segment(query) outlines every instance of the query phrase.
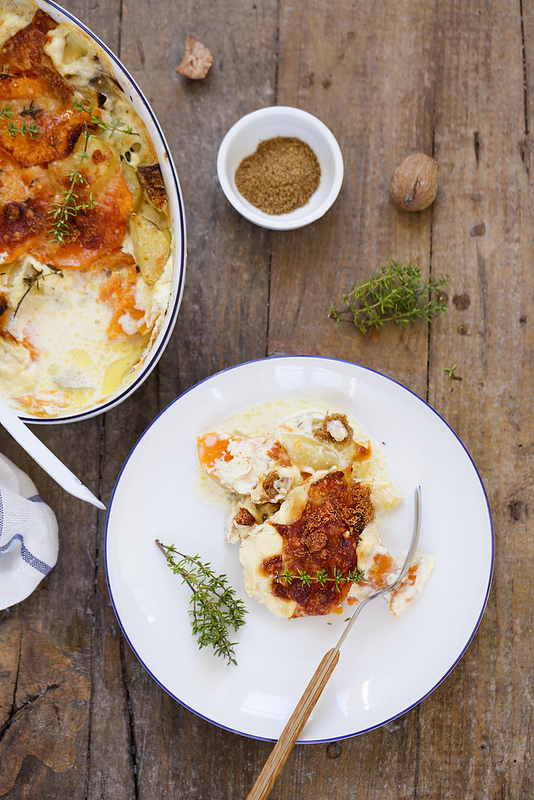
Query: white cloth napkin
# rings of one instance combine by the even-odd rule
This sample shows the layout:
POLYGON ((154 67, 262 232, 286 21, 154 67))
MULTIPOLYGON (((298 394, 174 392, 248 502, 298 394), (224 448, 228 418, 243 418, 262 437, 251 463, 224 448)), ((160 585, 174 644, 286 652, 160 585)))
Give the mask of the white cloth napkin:
POLYGON ((58 527, 54 512, 42 501, 32 480, 8 459, 0 453, 0 610, 7 608, 27 598, 56 563, 58 554, 58 527))

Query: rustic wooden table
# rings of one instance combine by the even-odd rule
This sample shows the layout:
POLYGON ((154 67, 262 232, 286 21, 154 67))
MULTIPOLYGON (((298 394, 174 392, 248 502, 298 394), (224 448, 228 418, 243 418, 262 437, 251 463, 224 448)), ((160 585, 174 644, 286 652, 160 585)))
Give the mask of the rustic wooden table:
MULTIPOLYGON (((429 402, 462 438, 481 474, 492 510, 497 551, 492 591, 479 630, 461 661, 443 683, 417 707, 388 725, 347 741, 296 746, 271 794, 278 800, 316 798, 401 799, 533 798, 534 792, 532 721, 533 703, 534 550, 531 487, 534 470, 534 334, 534 221, 529 201, 532 182, 530 132, 534 126, 534 6, 520 1, 349 0, 182 2, 167 0, 65 0, 64 5, 115 50, 142 87, 160 120, 172 150, 182 184, 188 222, 188 273, 177 327, 160 365, 133 397, 104 416, 78 424, 34 430, 107 504, 123 461, 154 416, 183 391, 226 366, 278 354, 313 354, 349 360, 388 374, 429 402), (269 104, 294 105, 316 114, 333 130, 345 158, 345 181, 337 202, 322 220, 297 232, 269 233, 241 219, 223 196, 216 177, 216 154, 225 131, 244 113, 269 104), (328 318, 329 305, 390 257, 451 277, 448 315, 404 329, 394 326, 363 336, 350 325, 337 325, 328 318), (390 174, 404 157, 415 150, 433 154, 441 166, 440 192, 432 209, 412 214, 398 210, 389 197, 390 174), (176 74, 188 34, 202 40, 215 56, 208 79, 193 83, 176 74), (455 364, 457 381, 445 370, 455 364)), ((0 449, 30 474, 59 520, 60 554, 57 566, 28 600, 0 614, 0 795, 4 798, 113 800, 171 798, 244 799, 272 746, 222 730, 196 716, 165 694, 144 670, 122 636, 109 599, 103 557, 105 514, 68 496, 40 470, 6 434, 0 431, 0 449)))

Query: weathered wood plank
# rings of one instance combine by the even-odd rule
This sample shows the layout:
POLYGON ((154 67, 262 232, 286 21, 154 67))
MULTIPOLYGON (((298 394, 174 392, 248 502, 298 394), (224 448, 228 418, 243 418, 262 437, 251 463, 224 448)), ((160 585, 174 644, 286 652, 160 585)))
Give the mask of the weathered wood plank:
POLYGON ((175 11, 172 3, 159 2, 125 7, 122 46, 123 58, 151 102, 170 145, 181 181, 185 200, 188 231, 188 260, 186 289, 175 335, 159 372, 163 403, 168 402, 184 389, 222 368, 264 355, 266 351, 270 251, 268 234, 246 223, 228 203, 217 182, 216 159, 219 145, 228 128, 244 113, 274 102, 276 10, 268 1, 255 4, 236 2, 221 5, 184 3, 175 11), (193 35, 211 49, 215 60, 205 81, 195 82, 178 75, 175 70, 182 57, 187 35, 193 35))
MULTIPOLYGON (((527 687, 532 684, 532 557, 532 527, 525 510, 532 483, 532 459, 523 455, 524 444, 532 441, 533 429, 531 415, 533 383, 531 330, 525 298, 532 297, 532 233, 523 224, 531 180, 522 158, 525 138, 525 102, 521 31, 521 3, 454 5, 440 9, 437 53, 439 78, 436 87, 435 147, 437 159, 452 167, 444 172, 442 202, 436 205, 432 244, 434 266, 452 271, 450 316, 431 329, 429 398, 466 443, 485 482, 496 529, 497 561, 490 603, 474 644, 448 683, 452 686, 420 709, 430 735, 434 715, 451 721, 452 729, 432 758, 420 762, 419 781, 420 796, 431 796, 440 773, 442 789, 457 797, 528 797, 532 783, 531 702, 527 687), (460 380, 450 380, 443 370, 455 362, 460 380), (448 37, 447 31, 469 29, 469 37, 448 37), (462 760, 450 755, 463 752, 462 760)), ((427 736, 421 738, 421 756, 430 752, 427 736)))
POLYGON ((339 198, 325 217, 313 226, 273 239, 273 273, 270 322, 270 352, 312 353, 346 359, 383 371, 404 382, 424 396, 426 389, 426 324, 418 325, 407 331, 395 326, 362 335, 349 323, 338 324, 328 318, 331 304, 340 304, 343 294, 392 258, 419 266, 426 277, 429 271, 432 211, 412 215, 393 206, 388 187, 394 168, 410 153, 420 151, 432 154, 432 132, 428 111, 432 104, 433 46, 433 14, 427 3, 348 4, 342 7, 317 4, 281 4, 281 48, 278 102, 301 106, 321 118, 333 131, 340 144, 345 162, 345 181, 339 198))

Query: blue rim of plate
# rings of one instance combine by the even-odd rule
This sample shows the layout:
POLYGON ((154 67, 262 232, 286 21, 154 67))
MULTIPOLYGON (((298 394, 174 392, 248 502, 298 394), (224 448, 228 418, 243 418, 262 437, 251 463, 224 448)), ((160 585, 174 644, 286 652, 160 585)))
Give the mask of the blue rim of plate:
POLYGON ((76 422, 101 415, 129 397, 148 377, 157 364, 163 353, 174 330, 184 290, 186 262, 186 241, 185 208, 179 179, 170 149, 158 120, 140 87, 121 61, 106 44, 75 16, 52 0, 35 0, 36 5, 43 10, 52 8, 78 27, 101 48, 109 59, 126 77, 145 108, 159 136, 167 157, 167 162, 172 176, 178 207, 178 219, 173 221, 180 231, 181 252, 177 255, 175 267, 179 272, 179 279, 176 284, 175 300, 172 305, 164 335, 156 348, 151 351, 149 364, 124 390, 124 398, 122 393, 95 408, 89 408, 84 411, 55 418, 38 418, 20 415, 21 420, 26 423, 41 425, 61 424, 76 421, 76 422))
POLYGON ((400 387, 426 406, 447 428, 461 446, 468 458, 481 487, 488 515, 491 545, 491 555, 488 581, 481 609, 471 634, 462 650, 453 663, 438 681, 416 701, 394 715, 381 722, 358 731, 340 736, 299 741, 300 744, 316 744, 352 738, 379 728, 402 716, 417 706, 433 693, 438 686, 447 678, 462 658, 475 636, 486 608, 493 578, 495 554, 494 530, 490 506, 485 488, 477 468, 469 452, 457 434, 438 412, 417 394, 399 382, 376 370, 342 359, 308 355, 281 355, 248 361, 224 369, 202 380, 182 393, 158 414, 139 438, 135 444, 122 467, 114 487, 107 512, 105 536, 105 564, 108 589, 113 608, 123 634, 134 654, 149 675, 163 690, 184 707, 202 719, 226 731, 260 741, 276 741, 272 738, 253 735, 225 725, 212 719, 208 716, 200 713, 182 700, 162 683, 146 664, 123 626, 113 595, 109 577, 108 558, 108 545, 109 521, 115 495, 125 469, 138 446, 153 426, 166 411, 193 390, 225 373, 253 364, 294 359, 307 359, 326 362, 331 365, 337 363, 352 366, 378 376, 400 387))

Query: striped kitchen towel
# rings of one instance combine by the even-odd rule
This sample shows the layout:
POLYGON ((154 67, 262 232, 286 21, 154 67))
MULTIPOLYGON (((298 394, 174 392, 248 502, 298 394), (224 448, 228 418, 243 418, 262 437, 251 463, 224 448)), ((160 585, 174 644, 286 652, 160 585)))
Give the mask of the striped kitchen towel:
POLYGON ((58 552, 58 529, 55 514, 41 499, 31 479, 8 459, 0 453, 0 610, 7 608, 27 598, 56 563, 58 552))

